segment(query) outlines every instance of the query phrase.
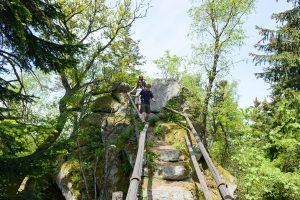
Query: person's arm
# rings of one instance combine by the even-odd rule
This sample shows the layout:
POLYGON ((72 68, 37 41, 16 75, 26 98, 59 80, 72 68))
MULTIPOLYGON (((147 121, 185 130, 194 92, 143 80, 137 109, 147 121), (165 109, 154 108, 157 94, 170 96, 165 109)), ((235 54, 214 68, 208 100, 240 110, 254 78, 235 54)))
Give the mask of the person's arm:
POLYGON ((136 90, 135 86, 131 91, 126 94, 128 94, 133 95, 131 94, 135 91, 133 90, 136 90))
POLYGON ((154 97, 152 91, 150 95, 150 96, 152 100, 152 101, 156 102, 156 99, 154 97))
POLYGON ((143 90, 141 89, 142 90, 137 91, 139 90, 136 90, 136 94, 135 95, 136 97, 140 96, 143 90))

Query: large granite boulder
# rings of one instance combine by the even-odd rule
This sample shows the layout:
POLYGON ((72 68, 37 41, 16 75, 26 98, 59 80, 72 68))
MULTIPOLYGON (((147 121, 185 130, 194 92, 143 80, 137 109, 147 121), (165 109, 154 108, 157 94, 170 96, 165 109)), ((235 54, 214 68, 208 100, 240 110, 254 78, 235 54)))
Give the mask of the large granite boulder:
POLYGON ((159 112, 161 108, 163 108, 170 99, 179 95, 181 88, 180 84, 175 80, 171 79, 155 79, 152 85, 151 91, 152 91, 154 96, 156 100, 156 102, 151 102, 151 111, 154 112, 159 112))
POLYGON ((79 198, 80 193, 78 190, 78 188, 74 188, 74 186, 72 182, 72 173, 79 174, 79 162, 75 160, 71 160, 65 162, 61 165, 60 170, 56 178, 56 183, 66 200, 75 200, 79 198))
POLYGON ((108 113, 114 113, 118 111, 120 109, 121 105, 120 103, 109 94, 105 95, 104 95, 96 99, 92 105, 91 110, 95 113, 99 112, 108 113))
POLYGON ((132 86, 130 84, 126 83, 115 83, 114 85, 110 87, 110 90, 114 92, 118 92, 125 93, 130 92, 128 91, 132 90, 132 86))

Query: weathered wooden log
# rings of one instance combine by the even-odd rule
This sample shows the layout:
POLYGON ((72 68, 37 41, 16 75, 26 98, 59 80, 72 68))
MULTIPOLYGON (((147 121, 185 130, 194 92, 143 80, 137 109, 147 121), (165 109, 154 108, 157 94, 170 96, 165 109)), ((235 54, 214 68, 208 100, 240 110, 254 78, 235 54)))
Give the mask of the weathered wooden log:
POLYGON ((183 113, 177 111, 171 108, 167 107, 164 108, 168 110, 169 110, 175 113, 179 114, 183 116, 183 113))
POLYGON ((144 149, 146 137, 146 133, 149 125, 150 124, 146 123, 143 130, 140 134, 138 150, 136 159, 132 175, 130 181, 130 183, 128 191, 126 198, 126 200, 136 200, 137 198, 137 194, 139 185, 141 181, 142 172, 143 166, 144 149))
POLYGON ((206 200, 212 200, 212 198, 208 189, 205 178, 200 169, 196 158, 193 151, 190 140, 189 139, 187 135, 185 135, 185 139, 188 150, 189 151, 192 162, 194 168, 199 181, 206 200))
POLYGON ((228 200, 233 199, 233 198, 229 193, 225 183, 222 179, 212 161, 203 144, 194 127, 191 122, 186 113, 183 114, 183 115, 186 119, 187 122, 190 127, 198 145, 205 160, 210 170, 211 171, 215 181, 216 181, 218 187, 221 195, 223 199, 228 200))
POLYGON ((130 101, 137 113, 142 122, 145 123, 146 122, 144 118, 139 111, 129 93, 127 93, 128 97, 130 101))

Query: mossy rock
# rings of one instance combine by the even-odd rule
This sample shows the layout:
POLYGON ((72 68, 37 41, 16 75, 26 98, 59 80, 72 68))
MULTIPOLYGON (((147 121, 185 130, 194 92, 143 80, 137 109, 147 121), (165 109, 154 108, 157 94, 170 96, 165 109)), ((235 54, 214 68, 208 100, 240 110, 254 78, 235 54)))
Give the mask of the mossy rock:
POLYGON ((107 94, 100 97, 95 100, 91 107, 92 112, 96 113, 99 112, 110 113, 114 113, 118 111, 121 105, 120 103, 109 94, 107 94))
POLYGON ((101 127, 101 126, 103 119, 104 115, 100 113, 92 113, 90 114, 83 119, 81 123, 81 127, 85 128, 86 127, 92 126, 101 127))
POLYGON ((121 104, 126 104, 128 101, 128 97, 126 93, 114 93, 116 92, 112 93, 112 96, 121 104))
POLYGON ((110 116, 106 118, 105 121, 105 126, 110 126, 125 125, 129 125, 130 123, 130 119, 124 117, 114 116, 110 116))
POLYGON ((68 198, 79 199, 80 195, 81 186, 80 183, 80 174, 79 170, 80 166, 78 161, 76 160, 70 160, 65 162, 61 165, 60 170, 57 176, 56 181, 56 182, 58 186, 61 190, 66 199, 68 198), (77 180, 78 182, 75 181, 77 180))
POLYGON ((177 143, 180 143, 185 144, 185 136, 187 133, 187 131, 176 124, 174 123, 162 123, 161 125, 160 123, 162 134, 163 140, 167 143, 173 145, 177 143))

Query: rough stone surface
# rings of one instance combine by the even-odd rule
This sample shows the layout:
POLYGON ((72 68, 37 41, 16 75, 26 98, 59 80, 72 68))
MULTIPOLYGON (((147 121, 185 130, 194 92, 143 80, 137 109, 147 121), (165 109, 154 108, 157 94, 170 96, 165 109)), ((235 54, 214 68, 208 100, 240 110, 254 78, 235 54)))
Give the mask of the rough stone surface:
POLYGON ((157 165, 156 170, 154 173, 155 177, 158 177, 165 180, 182 180, 186 179, 190 177, 191 171, 183 165, 178 163, 178 164, 173 165, 167 164, 169 165, 158 166, 157 165))
POLYGON ((155 200, 193 200, 195 199, 190 191, 184 189, 179 187, 173 187, 163 186, 165 187, 161 187, 152 191, 152 199, 155 200))
POLYGON ((112 127, 120 125, 128 125, 130 124, 129 120, 123 117, 115 116, 108 116, 105 120, 105 124, 102 125, 105 126, 112 126, 112 127))
POLYGON ((119 192, 113 192, 112 196, 112 200, 123 200, 123 192, 121 191, 117 191, 119 192))
POLYGON ((133 87, 129 84, 125 83, 118 83, 114 85, 111 87, 111 90, 114 92, 120 92, 125 93, 129 92, 132 88, 133 87))
POLYGON ((104 115, 101 113, 92 113, 90 114, 84 118, 85 119, 81 122, 81 126, 83 127, 96 126, 101 127, 101 123, 103 119, 104 115))
POLYGON ((196 195, 196 191, 194 183, 182 181, 178 182, 163 181, 150 178, 144 178, 142 189, 143 195, 142 193, 143 198, 147 199, 156 200, 195 200, 199 198, 196 195))
POLYGON ((109 95, 104 95, 96 99, 92 106, 92 111, 95 112, 113 113, 117 112, 119 109, 121 105, 121 104, 110 95, 108 94, 109 95))
POLYGON ((237 188, 237 183, 236 185, 237 181, 236 178, 233 176, 226 170, 222 167, 221 166, 217 166, 218 170, 221 174, 222 179, 224 180, 227 185, 228 190, 231 196, 235 196, 234 194, 237 188))
POLYGON ((159 151, 159 155, 158 160, 168 162, 175 162, 179 160, 180 153, 179 150, 176 149, 172 150, 174 149, 170 149, 168 150, 161 150, 159 151))
POLYGON ((128 161, 129 161, 130 164, 133 169, 134 167, 134 166, 136 158, 137 149, 138 147, 137 148, 137 143, 135 142, 130 142, 123 148, 125 149, 123 149, 128 161))
POLYGON ((128 97, 126 93, 118 93, 114 92, 113 94, 112 92, 112 95, 118 102, 122 104, 126 104, 128 101, 128 97))
POLYGON ((78 170, 79 166, 79 163, 76 161, 68 161, 64 163, 63 163, 58 174, 56 178, 56 183, 66 200, 74 200, 78 199, 75 197, 79 195, 78 194, 76 195, 72 187, 72 184, 70 175, 69 175, 72 171, 77 170, 78 170))
POLYGON ((180 92, 181 87, 180 84, 176 81, 172 79, 155 79, 152 86, 151 90, 156 100, 156 102, 151 102, 151 111, 154 112, 159 112, 161 108, 165 106, 168 101, 174 97, 178 96, 180 92))
POLYGON ((148 122, 149 120, 150 124, 154 124, 155 122, 159 121, 159 117, 155 114, 154 113, 150 113, 148 118, 148 122))
POLYGON ((198 161, 199 161, 202 156, 202 154, 200 148, 199 149, 198 145, 195 144, 193 145, 192 146, 194 153, 195 156, 198 161))

